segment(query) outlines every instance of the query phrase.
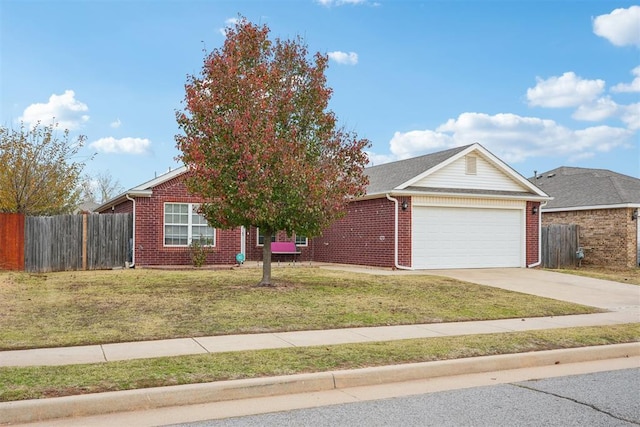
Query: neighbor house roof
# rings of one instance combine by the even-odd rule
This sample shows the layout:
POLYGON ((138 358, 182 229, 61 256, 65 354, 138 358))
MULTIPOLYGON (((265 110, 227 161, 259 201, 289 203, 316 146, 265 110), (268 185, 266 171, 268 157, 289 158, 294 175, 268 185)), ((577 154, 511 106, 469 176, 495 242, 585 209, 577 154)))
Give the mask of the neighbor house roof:
POLYGON ((640 207, 640 179, 603 169, 596 169, 572 167, 559 167, 530 178, 530 181, 554 198, 542 209, 547 211, 578 210, 616 207, 640 207))

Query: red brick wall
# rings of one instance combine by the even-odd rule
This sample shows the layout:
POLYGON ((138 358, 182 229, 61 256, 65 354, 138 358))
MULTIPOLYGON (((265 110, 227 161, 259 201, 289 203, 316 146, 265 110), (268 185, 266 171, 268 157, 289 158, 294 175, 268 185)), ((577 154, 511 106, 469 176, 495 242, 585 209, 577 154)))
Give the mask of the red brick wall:
MULTIPOLYGON (((322 236, 314 239, 313 256, 315 261, 387 267, 394 267, 394 203, 384 198, 353 202, 349 205, 346 216, 337 221, 324 232, 322 236)), ((410 225, 411 217, 410 209, 406 211, 400 210, 399 219, 403 233, 408 231, 409 235, 400 239, 402 244, 400 264, 410 265, 410 225)))
POLYGON ((411 197, 398 198, 399 202, 398 219, 398 265, 408 267, 412 266, 412 221, 411 223, 412 214, 411 197), (400 207, 405 200, 408 205, 406 212, 400 207))
POLYGON ((526 243, 526 266, 539 262, 539 221, 540 215, 539 211, 540 207, 540 202, 529 202, 527 204, 525 213, 526 217, 525 235, 526 243), (532 215, 532 211, 534 207, 538 210, 538 213, 532 215))
MULTIPOLYGON (((189 194, 183 182, 184 175, 181 175, 154 188, 152 197, 136 197, 135 263, 140 266, 151 265, 191 265, 191 255, 188 247, 165 247, 163 239, 164 215, 164 203, 172 202, 181 203, 201 203, 203 199, 189 194)), ((215 247, 211 248, 205 264, 235 264, 235 255, 240 252, 240 227, 232 230, 224 230, 216 229, 216 238, 215 247)), ((255 228, 251 228, 246 234, 246 261, 261 261, 263 247, 257 245, 257 234, 255 228)), ((133 203, 129 200, 115 206, 114 210, 108 210, 103 213, 133 213, 133 203)), ((296 256, 296 261, 310 261, 312 253, 312 244, 310 238, 308 247, 298 246, 301 254, 296 256)), ((287 236, 285 232, 278 232, 276 241, 293 241, 292 237, 287 236)), ((288 261, 293 257, 286 255, 272 255, 272 261, 288 261)))
POLYGON ((585 257, 581 265, 604 266, 618 268, 630 268, 637 267, 637 220, 632 220, 633 208, 620 208, 616 209, 600 209, 558 212, 544 212, 543 217, 543 225, 554 224, 577 224, 579 228, 579 245, 584 248, 585 257))
MULTIPOLYGON (((154 188, 152 197, 136 197, 135 242, 135 261, 138 266, 153 265, 192 265, 191 256, 189 247, 164 247, 164 203, 168 202, 185 203, 199 203, 203 201, 199 198, 191 195, 186 191, 181 175, 154 188)), ((229 230, 216 229, 215 246, 210 249, 206 263, 210 265, 217 264, 223 265, 235 263, 235 255, 240 252, 240 234, 239 229, 229 230)), ((118 206, 115 211, 126 208, 118 206)))

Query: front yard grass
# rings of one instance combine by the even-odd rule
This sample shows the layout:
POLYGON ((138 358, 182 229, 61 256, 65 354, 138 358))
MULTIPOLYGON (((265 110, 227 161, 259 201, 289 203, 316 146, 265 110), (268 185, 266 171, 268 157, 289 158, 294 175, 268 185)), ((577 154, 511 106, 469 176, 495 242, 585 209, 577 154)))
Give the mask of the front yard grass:
POLYGON ((170 271, 145 269, 36 274, 7 272, 0 273, 0 350, 80 345, 198 336, 387 325, 431 323, 592 313, 600 311, 594 308, 428 275, 389 276, 351 273, 304 267, 300 268, 274 268, 274 276, 279 286, 271 288, 255 287, 261 276, 261 270, 249 268, 221 271, 202 270, 170 271))
POLYGON ((608 326, 571 328, 535 331, 404 340, 398 341, 250 351, 136 360, 98 364, 45 367, 0 368, 0 401, 24 400, 152 387, 199 383, 227 380, 360 368, 365 367, 481 356, 632 342, 640 341, 640 323, 608 326))
POLYGON ((588 267, 557 269, 549 269, 552 271, 569 274, 572 274, 581 276, 613 281, 629 284, 640 285, 640 268, 616 269, 600 267, 594 267, 586 266, 588 267))

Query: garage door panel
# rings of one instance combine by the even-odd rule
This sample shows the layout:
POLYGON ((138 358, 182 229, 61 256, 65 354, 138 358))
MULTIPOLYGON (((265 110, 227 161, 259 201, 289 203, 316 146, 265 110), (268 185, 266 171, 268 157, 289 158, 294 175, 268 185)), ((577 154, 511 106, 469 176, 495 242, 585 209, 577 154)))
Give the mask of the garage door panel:
POLYGON ((515 209, 448 208, 440 207, 415 207, 413 221, 413 264, 415 268, 477 268, 500 267, 520 267, 522 263, 523 232, 522 221, 522 211, 515 209))

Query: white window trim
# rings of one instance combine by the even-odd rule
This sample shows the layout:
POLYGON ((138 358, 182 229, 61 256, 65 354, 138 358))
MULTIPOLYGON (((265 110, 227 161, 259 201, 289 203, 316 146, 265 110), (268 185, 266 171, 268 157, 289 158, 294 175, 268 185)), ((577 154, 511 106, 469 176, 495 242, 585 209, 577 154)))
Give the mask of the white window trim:
MULTIPOLYGON (((163 210, 162 217, 163 221, 162 225, 163 229, 163 247, 178 247, 182 248, 187 247, 192 244, 193 234, 193 230, 192 213, 196 213, 199 203, 177 202, 163 202, 163 210), (188 209, 189 213, 188 218, 188 224, 167 224, 170 225, 178 225, 187 226, 187 245, 170 244, 166 244, 166 227, 167 223, 165 222, 166 208, 167 204, 175 204, 188 205, 188 209)), ((203 246, 210 247, 215 247, 216 245, 217 230, 213 227, 213 235, 212 244, 203 246)))
POLYGON ((304 244, 298 244, 296 241, 297 236, 294 236, 294 242, 296 242, 296 246, 301 247, 308 247, 309 238, 304 236, 305 242, 304 244))
MULTIPOLYGON (((263 242, 261 245, 260 240, 260 232, 258 227, 256 227, 256 246, 261 247, 265 246, 264 245, 263 242)), ((272 242, 274 242, 276 238, 276 234, 275 232, 272 236, 272 242)))

